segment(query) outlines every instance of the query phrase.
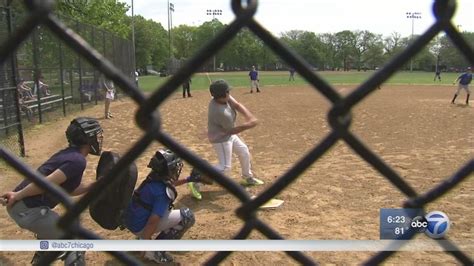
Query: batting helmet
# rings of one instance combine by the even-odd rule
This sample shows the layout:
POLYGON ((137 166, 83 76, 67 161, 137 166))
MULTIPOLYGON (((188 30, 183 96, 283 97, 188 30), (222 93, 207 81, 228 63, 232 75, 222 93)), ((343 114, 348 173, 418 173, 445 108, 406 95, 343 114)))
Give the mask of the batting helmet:
POLYGON ((152 176, 156 179, 162 180, 164 181, 175 182, 178 178, 181 172, 183 165, 182 160, 175 153, 168 149, 164 150, 159 149, 151 159, 148 165, 148 167, 152 169, 152 176))
POLYGON ((210 86, 210 91, 211 95, 215 98, 220 98, 225 97, 231 88, 225 80, 215 80, 210 86))
POLYGON ((71 147, 72 146, 76 146, 89 145, 90 149, 89 153, 93 155, 100 155, 102 147, 102 133, 103 131, 98 121, 92 118, 84 117, 79 117, 72 120, 66 131, 66 137, 71 147))

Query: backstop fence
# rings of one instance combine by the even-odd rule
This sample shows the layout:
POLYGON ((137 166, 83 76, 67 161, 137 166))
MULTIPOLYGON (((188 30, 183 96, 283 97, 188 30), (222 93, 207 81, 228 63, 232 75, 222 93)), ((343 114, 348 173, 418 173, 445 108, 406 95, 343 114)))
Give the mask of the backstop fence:
MULTIPOLYGON (((92 188, 90 192, 75 203, 62 191, 48 183, 32 169, 2 147, 0 155, 7 163, 42 188, 46 190, 59 199, 67 209, 59 221, 59 226, 68 232, 67 238, 101 239, 97 234, 77 224, 77 218, 116 176, 127 168, 153 141, 158 141, 172 150, 182 158, 209 176, 233 195, 243 204, 235 210, 238 217, 246 223, 235 235, 233 239, 246 239, 254 229, 271 239, 283 239, 282 235, 258 217, 257 211, 259 207, 282 191, 340 140, 344 141, 363 159, 395 186, 407 198, 402 207, 424 209, 425 205, 437 199, 466 180, 474 171, 474 160, 468 158, 465 164, 444 181, 424 194, 418 194, 410 184, 351 132, 351 111, 354 106, 362 101, 430 42, 439 33, 444 31, 469 62, 474 65, 474 52, 451 22, 456 6, 456 0, 435 0, 432 7, 437 21, 406 49, 347 96, 343 97, 331 85, 326 82, 299 56, 287 48, 254 19, 258 4, 256 0, 249 0, 244 7, 241 0, 232 0, 231 5, 236 17, 231 23, 195 55, 148 98, 136 87, 135 83, 120 71, 116 65, 97 52, 68 26, 51 12, 49 1, 25 1, 31 11, 25 20, 2 45, 0 51, 0 63, 7 64, 9 58, 19 46, 23 42, 30 36, 39 25, 49 30, 73 51, 84 58, 82 62, 87 62, 122 88, 140 107, 135 116, 136 122, 144 132, 144 136, 136 142, 117 164, 104 178, 102 184, 92 188), (328 121, 333 130, 286 172, 280 175, 276 182, 253 199, 240 185, 215 169, 169 135, 161 130, 160 114, 157 109, 179 86, 220 49, 225 46, 243 27, 247 27, 277 54, 298 71, 312 86, 332 103, 332 107, 328 113, 328 121)), ((473 261, 465 251, 459 249, 453 241, 446 239, 442 248, 461 263, 467 265, 472 265, 473 261)), ((287 255, 302 264, 318 264, 312 258, 298 251, 287 251, 287 255)), ((381 251, 363 263, 370 265, 381 263, 397 251, 381 251)), ((212 265, 224 261, 232 252, 222 251, 214 254, 205 264, 212 265)), ((109 252, 121 261, 128 264, 140 264, 136 259, 124 252, 109 252)), ((43 258, 42 262, 49 263, 57 256, 51 253, 43 258)))
MULTIPOLYGON (((102 87, 100 83, 102 76, 90 61, 85 60, 70 47, 47 26, 40 23, 29 34, 25 34, 23 40, 9 54, 9 58, 5 60, 0 70, 0 143, 16 153, 25 156, 25 149, 23 140, 23 127, 32 124, 52 121, 59 116, 97 104, 103 97, 102 87), (30 89, 32 93, 18 92, 17 85, 21 82, 30 89)), ((108 32, 86 24, 61 16, 61 21, 82 38, 86 42, 109 61, 125 75, 134 80, 134 53, 131 41, 120 38, 108 32)), ((17 32, 21 31, 24 24, 31 18, 27 12, 16 12, 8 7, 0 7, 0 42, 5 43, 7 39, 17 32)))

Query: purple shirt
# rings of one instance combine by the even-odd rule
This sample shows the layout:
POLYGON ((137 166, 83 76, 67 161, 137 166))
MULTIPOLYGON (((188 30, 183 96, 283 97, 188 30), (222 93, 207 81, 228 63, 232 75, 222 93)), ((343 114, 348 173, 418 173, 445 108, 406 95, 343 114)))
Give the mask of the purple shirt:
MULTIPOLYGON (((47 176, 59 168, 66 176, 66 181, 58 185, 69 193, 75 190, 80 185, 87 162, 84 156, 79 151, 78 147, 69 147, 60 151, 55 154, 36 170, 44 176, 47 176)), ((45 191, 44 193, 24 198, 23 200, 26 206, 30 208, 42 206, 46 206, 53 208, 60 202, 48 194, 45 191)), ((13 191, 19 191, 32 182, 25 178, 13 191)))
POLYGON ((251 70, 249 73, 250 79, 253 80, 258 80, 258 72, 255 70, 251 70))

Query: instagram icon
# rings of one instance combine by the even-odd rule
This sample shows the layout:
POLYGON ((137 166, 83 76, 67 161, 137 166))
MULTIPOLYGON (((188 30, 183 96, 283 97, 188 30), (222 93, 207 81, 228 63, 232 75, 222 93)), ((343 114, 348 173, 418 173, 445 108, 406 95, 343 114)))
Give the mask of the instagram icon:
POLYGON ((49 249, 49 242, 47 241, 40 241, 40 248, 41 250, 45 250, 49 249))

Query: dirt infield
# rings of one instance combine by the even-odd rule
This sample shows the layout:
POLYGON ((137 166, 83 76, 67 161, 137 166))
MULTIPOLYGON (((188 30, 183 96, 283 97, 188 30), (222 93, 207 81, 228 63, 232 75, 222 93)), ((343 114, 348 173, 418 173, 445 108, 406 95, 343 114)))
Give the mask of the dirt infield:
MULTIPOLYGON (((441 182, 474 156, 474 108, 460 104, 449 104, 455 89, 445 86, 385 86, 368 97, 354 109, 351 130, 368 146, 404 178, 420 194, 441 182)), ((279 209, 259 212, 259 216, 287 239, 331 239, 372 240, 379 239, 379 208, 400 208, 406 198, 379 173, 341 141, 277 197, 286 201, 279 209)), ((269 185, 331 131, 326 118, 331 104, 320 94, 308 87, 265 87, 260 94, 250 94, 247 89, 234 89, 231 94, 247 106, 261 122, 257 127, 241 134, 251 151, 255 173, 269 185)), ((244 223, 233 214, 239 202, 218 185, 204 187, 203 200, 199 202, 192 199, 186 186, 179 187, 176 207, 187 206, 195 212, 197 222, 183 238, 188 239, 231 239, 244 223)), ((213 165, 217 160, 211 145, 203 138, 207 123, 207 107, 210 97, 207 91, 195 91, 192 98, 182 99, 178 92, 160 108, 164 124, 164 130, 213 165)), ((449 194, 429 205, 427 211, 438 210, 445 212, 453 222, 448 237, 456 242, 474 238, 474 181, 471 176, 468 180, 452 190, 449 194)), ((104 129, 104 150, 112 150, 123 154, 142 134, 133 121, 136 107, 130 100, 112 102, 111 110, 116 118, 103 120, 103 105, 86 110, 82 115, 100 118, 104 129)), ((35 168, 57 150, 66 146, 64 131, 73 116, 38 127, 26 135, 27 162, 35 168)), ((225 261, 225 265, 271 265, 296 264, 284 252, 235 252, 225 261)), ((459 264, 454 258, 441 252, 401 252, 389 258, 387 264, 459 264)), ((307 254, 322 264, 358 264, 368 259, 374 253, 368 252, 308 252, 307 254)), ((20 229, 8 216, 4 208, 0 208, 1 239, 33 239, 32 233, 20 229)), ((126 231, 109 231, 102 229, 92 221, 88 213, 83 213, 82 218, 85 227, 93 230, 106 239, 133 239, 133 235, 126 231)), ((174 252, 175 259, 185 265, 198 265, 206 261, 213 253, 209 252, 174 252)), ((31 259, 33 252, 2 252, 0 256, 0 265, 23 265, 31 259)), ((105 253, 89 252, 86 259, 89 265, 115 265, 119 262, 105 253)), ((156 143, 136 161, 142 180, 148 171, 146 165, 153 152, 162 145, 156 143)), ((13 172, 0 169, 7 174, 1 180, 1 192, 12 188, 22 179, 13 172)), ((90 182, 94 179, 98 157, 90 156, 84 179, 90 182)), ((232 175, 237 181, 239 174, 239 162, 234 158, 232 175)), ((354 87, 338 87, 339 93, 348 94, 354 87)), ((251 233, 251 239, 265 239, 259 232, 251 233)), ((250 194, 257 194, 266 187, 250 188, 250 194)), ((190 165, 186 163, 182 176, 190 172, 190 165)), ((464 103, 465 93, 457 98, 459 103, 464 103)))

